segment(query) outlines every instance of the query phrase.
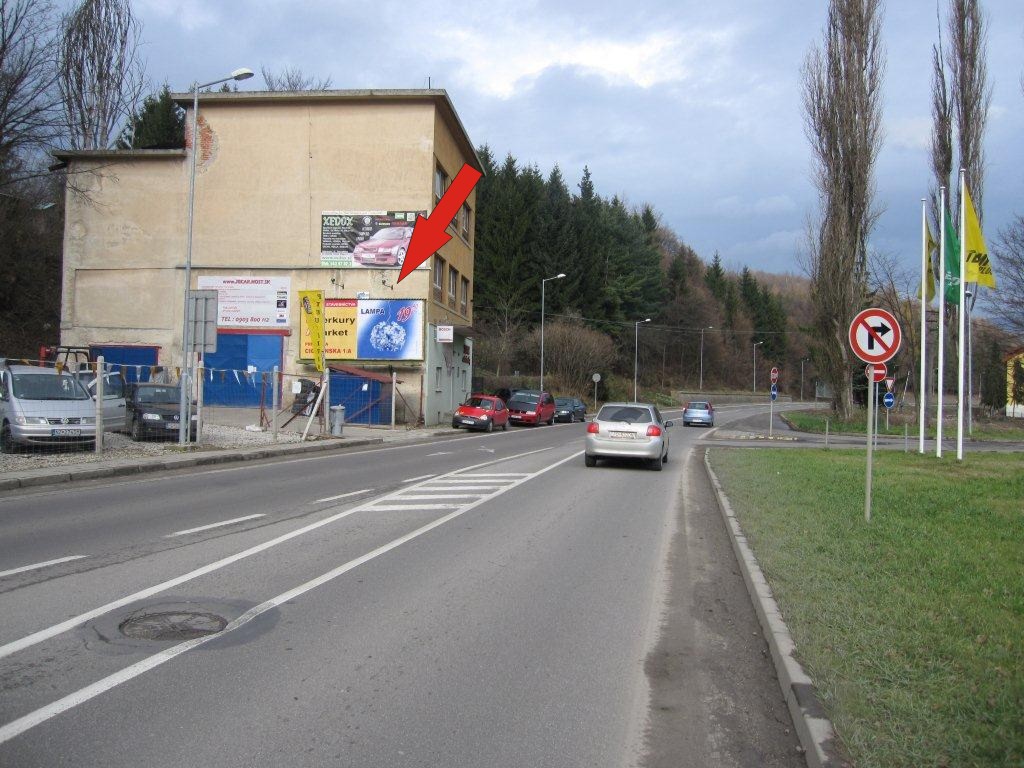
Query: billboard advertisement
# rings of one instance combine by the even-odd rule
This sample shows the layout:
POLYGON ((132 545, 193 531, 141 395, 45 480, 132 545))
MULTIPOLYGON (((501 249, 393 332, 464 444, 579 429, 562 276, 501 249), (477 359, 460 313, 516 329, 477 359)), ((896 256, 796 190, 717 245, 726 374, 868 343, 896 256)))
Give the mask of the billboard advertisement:
MULTIPOLYGON (((426 211, 324 211, 321 216, 321 266, 332 268, 401 268, 410 242, 417 215, 426 215, 426 211)), ((427 268, 425 263, 418 268, 427 268)))
MULTIPOLYGON (((410 361, 423 359, 423 335, 424 301, 411 299, 388 299, 384 300, 327 298, 324 302, 325 353, 327 360, 369 360, 410 361)), ((313 360, 313 345, 304 314, 300 322, 301 358, 313 360)))
POLYGON ((216 290, 218 294, 218 327, 251 328, 287 328, 289 321, 290 277, 212 276, 199 276, 197 282, 199 290, 216 290))

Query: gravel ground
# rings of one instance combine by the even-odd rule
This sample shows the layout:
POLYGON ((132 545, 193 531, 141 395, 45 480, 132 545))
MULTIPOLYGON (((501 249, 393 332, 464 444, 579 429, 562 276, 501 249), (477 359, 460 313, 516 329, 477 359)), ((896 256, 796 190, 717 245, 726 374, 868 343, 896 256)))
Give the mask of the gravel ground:
MULTIPOLYGON (((151 440, 135 442, 126 434, 106 432, 104 442, 104 452, 100 454, 81 448, 59 449, 21 449, 15 454, 0 454, 0 473, 54 466, 87 464, 92 462, 178 454, 181 450, 176 439, 163 441, 151 440)), ((239 427, 204 424, 202 450, 213 450, 273 444, 273 433, 252 431, 239 427)), ((279 431, 277 443, 301 442, 301 433, 279 431)))

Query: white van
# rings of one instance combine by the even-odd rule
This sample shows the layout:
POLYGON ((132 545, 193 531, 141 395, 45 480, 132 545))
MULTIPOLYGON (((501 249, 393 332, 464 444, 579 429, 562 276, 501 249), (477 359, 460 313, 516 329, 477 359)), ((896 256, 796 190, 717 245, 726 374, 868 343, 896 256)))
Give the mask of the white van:
POLYGON ((0 365, 0 451, 11 452, 18 446, 67 445, 94 446, 96 434, 96 404, 83 385, 68 371, 59 372, 54 368, 6 364, 0 365))

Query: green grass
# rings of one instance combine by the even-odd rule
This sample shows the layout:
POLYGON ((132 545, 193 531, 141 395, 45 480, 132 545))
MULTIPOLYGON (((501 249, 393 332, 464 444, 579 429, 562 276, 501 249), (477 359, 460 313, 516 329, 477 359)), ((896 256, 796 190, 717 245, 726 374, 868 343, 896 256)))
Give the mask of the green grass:
MULTIPOLYGON (((828 419, 830 433, 866 434, 866 409, 861 409, 849 420, 841 420, 829 411, 787 411, 781 416, 797 430, 823 434, 828 419)), ((1024 441, 1024 423, 1014 419, 978 419, 974 423, 973 434, 968 438, 975 441, 1024 441)), ((885 414, 883 409, 878 416, 879 435, 903 436, 905 424, 912 438, 918 435, 917 415, 896 411, 890 413, 889 428, 885 429, 885 414)), ((956 435, 956 420, 943 419, 943 439, 954 439, 956 435)), ((926 437, 935 438, 935 429, 932 425, 926 429, 926 437)))
POLYGON ((712 449, 711 459, 785 616, 802 662, 813 679, 846 749, 858 768, 945 766, 1024 766, 1024 456, 1015 454, 971 454, 963 463, 894 452, 875 453, 872 522, 864 521, 865 452, 712 449))

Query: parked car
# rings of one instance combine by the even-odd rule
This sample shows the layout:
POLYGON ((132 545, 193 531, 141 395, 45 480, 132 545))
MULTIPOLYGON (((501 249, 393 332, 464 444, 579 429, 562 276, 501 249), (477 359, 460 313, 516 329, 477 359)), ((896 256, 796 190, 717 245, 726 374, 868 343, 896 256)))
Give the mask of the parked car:
POLYGON ((580 399, 573 397, 555 397, 555 404, 556 408, 555 417, 555 421, 573 423, 577 421, 584 421, 586 414, 586 406, 580 399))
POLYGON ((96 430, 96 404, 83 385, 69 372, 54 368, 25 365, 10 365, 5 360, 0 370, 0 451, 7 453, 15 450, 19 446, 72 444, 87 447, 95 446, 96 430))
MULTIPOLYGON (((103 377, 103 431, 124 431, 126 427, 126 410, 125 383, 119 373, 105 373, 103 377)), ((90 370, 81 370, 74 374, 92 398, 96 398, 96 384, 97 374, 90 370)))
POLYGON ((686 404, 682 417, 682 421, 685 427, 693 424, 704 424, 710 427, 714 427, 714 409, 711 403, 707 401, 691 401, 686 404))
POLYGON ((385 227, 376 232, 363 242, 357 244, 353 250, 353 259, 357 264, 380 266, 402 266, 412 237, 413 227, 385 227))
MULTIPOLYGON (((181 389, 176 385, 152 383, 137 383, 129 387, 127 402, 127 428, 133 440, 138 441, 153 437, 177 438, 180 432, 180 405, 181 389)), ((198 417, 193 412, 189 439, 195 442, 198 417)))
POLYGON ((452 420, 453 428, 481 429, 491 433, 497 426, 507 431, 509 412, 504 402, 499 397, 480 394, 474 394, 455 410, 452 420))
POLYGON ((585 439, 585 466, 596 467, 598 459, 615 458, 633 458, 645 460, 653 471, 660 471, 667 460, 670 443, 668 429, 674 422, 664 420, 656 405, 647 403, 609 403, 602 406, 594 420, 588 424, 585 439))
POLYGON ((510 423, 524 425, 553 424, 555 416, 555 402, 553 397, 549 392, 537 390, 516 390, 508 403, 510 423))

